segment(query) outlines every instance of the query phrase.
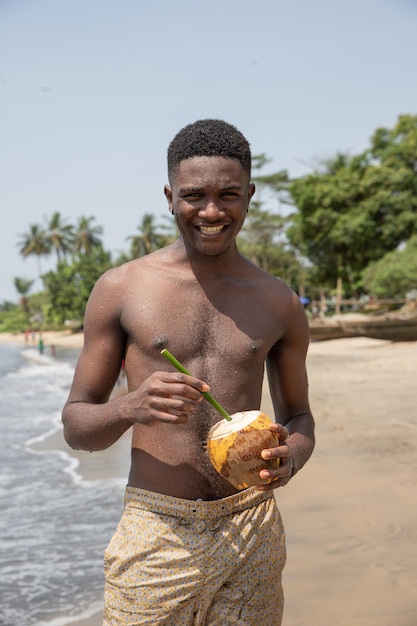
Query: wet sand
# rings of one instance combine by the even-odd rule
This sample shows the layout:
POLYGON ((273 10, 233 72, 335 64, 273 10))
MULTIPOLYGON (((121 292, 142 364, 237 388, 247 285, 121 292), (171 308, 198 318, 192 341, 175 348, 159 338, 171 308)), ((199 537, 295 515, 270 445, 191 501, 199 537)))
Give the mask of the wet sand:
MULTIPOLYGON (((395 343, 363 338, 350 338, 311 344, 308 359, 311 404, 317 425, 317 444, 313 456, 306 467, 284 488, 275 492, 284 521, 287 537, 288 561, 283 575, 286 603, 283 626, 411 626, 417 625, 417 596, 415 590, 417 575, 417 342, 395 343)), ((129 457, 129 439, 127 435, 112 448, 100 454, 75 453, 81 462, 80 471, 87 477, 104 476, 106 472, 126 476, 129 457)), ((77 626, 99 626, 102 620, 99 613, 86 620, 71 623, 77 626)), ((82 336, 64 336, 65 346, 81 347, 82 336)), ((272 416, 272 407, 265 387, 263 409, 272 416)), ((51 338, 59 346, 60 336, 51 338)), ((66 445, 61 440, 54 445, 66 445)))

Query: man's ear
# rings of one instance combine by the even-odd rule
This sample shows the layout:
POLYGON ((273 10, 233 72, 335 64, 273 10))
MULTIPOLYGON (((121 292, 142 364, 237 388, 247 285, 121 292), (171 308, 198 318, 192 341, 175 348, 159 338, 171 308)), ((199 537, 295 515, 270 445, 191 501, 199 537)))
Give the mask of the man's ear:
POLYGON ((164 193, 167 199, 170 212, 173 214, 174 214, 174 208, 172 202, 172 190, 170 186, 169 185, 165 185, 164 188, 164 193))
POLYGON ((256 190, 255 184, 253 183, 249 183, 248 188, 248 206, 256 190))

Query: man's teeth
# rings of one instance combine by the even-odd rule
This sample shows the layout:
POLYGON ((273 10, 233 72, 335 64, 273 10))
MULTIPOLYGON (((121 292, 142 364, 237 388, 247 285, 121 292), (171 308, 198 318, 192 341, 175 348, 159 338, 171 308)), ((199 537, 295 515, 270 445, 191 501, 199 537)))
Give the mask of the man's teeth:
POLYGON ((203 234, 208 235, 212 235, 217 234, 221 232, 223 228, 223 226, 213 226, 211 227, 207 226, 200 226, 199 228, 202 233, 203 234))

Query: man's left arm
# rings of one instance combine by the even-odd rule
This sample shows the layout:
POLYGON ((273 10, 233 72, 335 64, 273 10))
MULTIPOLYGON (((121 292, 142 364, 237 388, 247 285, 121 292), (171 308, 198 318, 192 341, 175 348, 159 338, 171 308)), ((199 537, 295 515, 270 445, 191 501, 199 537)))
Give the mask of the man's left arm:
POLYGON ((314 421, 310 407, 308 393, 308 379, 306 365, 306 359, 309 342, 309 333, 308 322, 298 298, 295 293, 287 326, 282 337, 271 350, 267 358, 267 370, 270 393, 274 409, 276 424, 270 427, 277 432, 282 443, 279 447, 262 451, 263 459, 280 458, 279 468, 275 470, 263 470, 260 474, 260 478, 274 478, 273 482, 268 485, 264 485, 262 489, 273 489, 284 485, 303 467, 310 457, 313 451, 315 443, 314 428, 314 421))

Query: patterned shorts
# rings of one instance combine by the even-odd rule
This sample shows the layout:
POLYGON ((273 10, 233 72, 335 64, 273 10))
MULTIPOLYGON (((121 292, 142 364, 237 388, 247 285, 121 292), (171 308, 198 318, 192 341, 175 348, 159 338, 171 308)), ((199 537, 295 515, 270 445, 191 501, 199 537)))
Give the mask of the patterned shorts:
POLYGON ((281 577, 286 557, 284 532, 280 515, 272 492, 263 493, 251 488, 224 499, 212 501, 195 501, 176 498, 127 486, 124 512, 117 529, 105 553, 105 595, 104 626, 113 626, 146 624, 172 626, 279 626, 282 620, 283 600, 281 577))

